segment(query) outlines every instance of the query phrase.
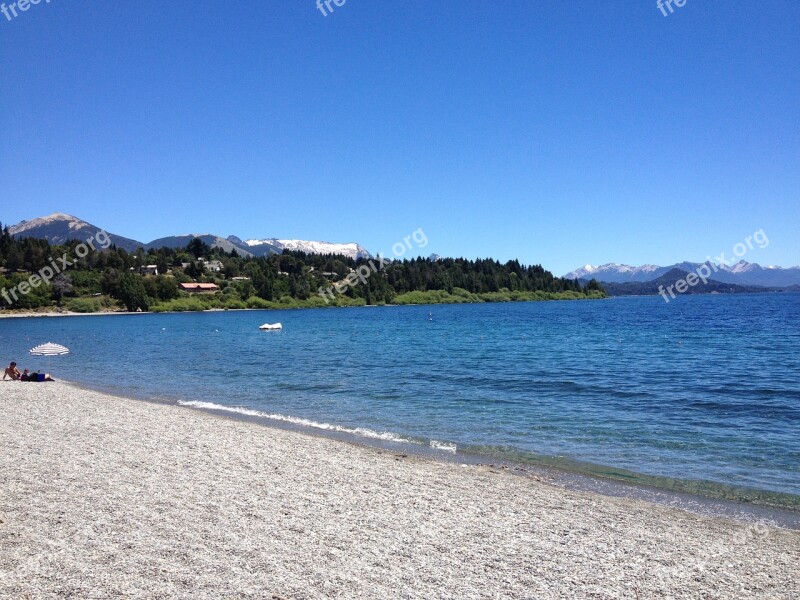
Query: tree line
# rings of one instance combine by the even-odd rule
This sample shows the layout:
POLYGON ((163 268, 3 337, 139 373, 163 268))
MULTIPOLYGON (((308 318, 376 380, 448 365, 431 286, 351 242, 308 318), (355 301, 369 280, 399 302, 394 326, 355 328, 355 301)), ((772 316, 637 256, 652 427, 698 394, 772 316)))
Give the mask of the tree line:
POLYGON ((447 258, 434 260, 423 258, 372 262, 374 269, 370 276, 349 285, 340 284, 370 259, 355 260, 342 255, 321 255, 292 251, 261 257, 242 257, 235 250, 227 253, 196 238, 183 248, 140 249, 131 253, 115 246, 93 251, 81 258, 74 255, 80 240, 52 246, 47 240, 34 238, 15 239, 5 227, 0 234, 0 290, 15 290, 62 255, 71 256, 72 266, 9 302, 0 298, 2 309, 33 309, 53 306, 80 312, 92 312, 122 308, 130 311, 167 310, 201 310, 207 308, 272 308, 296 306, 354 305, 423 302, 467 302, 604 297, 603 289, 594 281, 582 286, 578 281, 556 277, 539 265, 527 266, 515 260, 503 263, 490 259, 447 258), (180 283, 195 282, 216 283, 220 290, 215 294, 191 295, 178 288, 180 283), (319 291, 339 282, 333 302, 326 302, 319 291), (149 274, 145 268, 153 264, 159 274, 149 274))

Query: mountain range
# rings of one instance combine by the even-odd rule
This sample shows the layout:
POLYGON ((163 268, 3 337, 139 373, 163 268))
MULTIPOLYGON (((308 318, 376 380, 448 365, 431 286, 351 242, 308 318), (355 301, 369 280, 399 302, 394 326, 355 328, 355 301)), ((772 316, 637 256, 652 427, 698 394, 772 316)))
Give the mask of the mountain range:
MULTIPOLYGON (((229 253, 234 250, 243 257, 259 256, 280 253, 284 250, 300 251, 310 254, 340 254, 355 259, 373 257, 364 247, 355 243, 335 243, 290 239, 278 239, 274 238, 243 240, 232 235, 225 238, 212 234, 187 234, 160 238, 146 243, 107 232, 111 240, 116 246, 129 252, 134 252, 138 249, 183 248, 194 238, 199 238, 209 246, 219 248, 229 253)), ((30 237, 45 239, 54 244, 62 244, 68 240, 85 240, 103 230, 98 227, 71 215, 60 213, 55 213, 47 216, 24 221, 9 227, 9 232, 16 238, 30 237)))
POLYGON ((595 279, 600 282, 612 284, 653 282, 676 270, 686 273, 695 272, 705 264, 711 273, 707 280, 733 285, 783 288, 800 284, 800 266, 785 268, 774 266, 762 267, 761 265, 741 260, 731 265, 721 264, 683 262, 668 266, 644 265, 636 267, 622 264, 611 263, 600 266, 586 265, 563 276, 569 279, 588 280, 595 279))
MULTIPOLYGON (((603 282, 602 285, 607 294, 613 296, 642 295, 662 295, 667 299, 672 297, 670 289, 674 295, 677 283, 681 280, 687 281, 689 272, 674 268, 654 280, 643 282, 635 282, 631 281, 623 283, 603 282)), ((769 291, 800 291, 800 286, 765 287, 761 286, 726 283, 709 279, 706 283, 699 281, 693 286, 688 287, 683 293, 688 294, 720 294, 751 293, 769 291)))
MULTIPOLYGON (((563 277, 585 281, 595 279, 604 284, 651 284, 658 281, 673 281, 678 273, 693 273, 705 263, 710 273, 709 282, 744 287, 786 288, 800 285, 800 266, 785 268, 774 266, 765 267, 742 260, 732 265, 714 265, 707 263, 682 262, 667 266, 658 266, 649 264, 636 267, 628 265, 613 263, 598 266, 586 265, 568 273, 563 277)), ((183 248, 194 238, 199 238, 209 246, 219 248, 229 253, 234 250, 244 257, 258 256, 280 253, 285 249, 313 254, 340 254, 355 259, 373 257, 364 247, 356 243, 332 243, 320 241, 268 238, 243 240, 235 235, 224 237, 212 234, 186 234, 160 238, 147 243, 107 232, 113 244, 129 252, 134 252, 138 249, 183 248)), ((61 244, 69 240, 85 240, 103 230, 96 226, 71 215, 60 213, 55 213, 47 216, 24 221, 8 228, 15 238, 32 237, 49 240, 52 244, 61 244)), ((710 285, 707 289, 716 291, 718 286, 710 285)), ((653 285, 645 285, 641 290, 650 289, 653 285)), ((610 289, 617 289, 616 285, 606 285, 610 289)), ((439 259, 439 255, 431 255, 432 259, 439 259)), ((640 288, 636 286, 628 286, 631 290, 640 288)))

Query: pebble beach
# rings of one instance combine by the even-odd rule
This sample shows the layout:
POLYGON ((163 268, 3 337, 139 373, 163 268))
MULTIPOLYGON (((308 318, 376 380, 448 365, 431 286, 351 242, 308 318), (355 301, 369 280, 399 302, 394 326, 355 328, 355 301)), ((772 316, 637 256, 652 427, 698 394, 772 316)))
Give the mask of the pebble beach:
POLYGON ((217 416, 188 408, 120 398, 63 383, 33 384, 5 381, 0 386, 0 598, 394 598, 791 599, 800 597, 800 532, 699 515, 638 500, 575 491, 491 467, 442 462, 217 416))

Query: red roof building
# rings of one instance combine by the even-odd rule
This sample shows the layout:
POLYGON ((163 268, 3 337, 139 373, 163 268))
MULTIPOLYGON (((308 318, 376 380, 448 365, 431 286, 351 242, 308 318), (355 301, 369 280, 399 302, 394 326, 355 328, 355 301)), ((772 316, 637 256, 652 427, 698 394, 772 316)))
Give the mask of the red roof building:
POLYGON ((219 291, 220 287, 215 284, 211 283, 181 283, 179 285, 181 289, 185 291, 194 293, 209 292, 214 292, 219 291))

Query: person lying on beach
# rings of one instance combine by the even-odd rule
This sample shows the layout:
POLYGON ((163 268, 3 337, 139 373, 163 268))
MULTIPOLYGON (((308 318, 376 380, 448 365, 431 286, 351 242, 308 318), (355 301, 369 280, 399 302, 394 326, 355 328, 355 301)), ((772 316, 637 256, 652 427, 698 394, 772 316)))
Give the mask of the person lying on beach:
POLYGON ((50 374, 42 374, 38 372, 34 373, 29 373, 26 368, 20 378, 22 380, 20 381, 37 382, 55 381, 50 374))
POLYGON ((18 370, 16 362, 11 362, 8 368, 5 369, 3 379, 4 380, 9 377, 13 380, 19 380, 21 376, 20 371, 18 370))

